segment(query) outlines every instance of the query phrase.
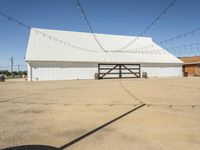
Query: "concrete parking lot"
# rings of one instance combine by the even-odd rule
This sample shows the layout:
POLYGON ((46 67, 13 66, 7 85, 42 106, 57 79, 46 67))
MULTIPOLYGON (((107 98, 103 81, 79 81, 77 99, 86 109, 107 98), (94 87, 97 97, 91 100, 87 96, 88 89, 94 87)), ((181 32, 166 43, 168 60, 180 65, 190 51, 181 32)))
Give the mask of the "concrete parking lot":
POLYGON ((111 80, 89 80, 57 81, 32 82, 22 81, 7 81, 0 84, 0 149, 8 149, 11 147, 23 146, 19 149, 23 150, 26 144, 27 148, 35 145, 37 150, 44 149, 51 149, 92 150, 119 150, 123 149, 130 150, 172 150, 176 149, 187 150, 200 150, 200 78, 166 78, 158 79, 154 79, 133 79, 111 80), (144 106, 127 114, 112 122, 112 120, 144 104, 144 106), (101 126, 109 122, 110 123, 102 127, 101 126), (91 133, 95 128, 97 130, 91 133))

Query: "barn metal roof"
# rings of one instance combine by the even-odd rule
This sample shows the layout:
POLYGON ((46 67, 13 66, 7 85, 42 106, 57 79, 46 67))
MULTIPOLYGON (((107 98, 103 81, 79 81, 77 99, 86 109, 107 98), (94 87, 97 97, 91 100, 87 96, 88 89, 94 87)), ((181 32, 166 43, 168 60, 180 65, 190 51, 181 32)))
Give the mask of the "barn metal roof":
POLYGON ((27 49, 26 56, 26 61, 59 61, 82 62, 94 62, 117 63, 177 63, 182 63, 182 61, 178 59, 174 56, 153 42, 151 38, 147 37, 138 37, 138 40, 134 43, 125 51, 115 51, 129 42, 136 37, 132 36, 112 35, 108 34, 96 34, 97 37, 106 50, 110 51, 106 53, 101 50, 90 33, 81 32, 63 31, 57 30, 39 29, 33 28, 31 30, 27 49), (77 46, 72 46, 67 44, 70 43, 77 46), (145 46, 147 48, 140 49, 145 46), (63 43, 65 40, 67 43, 63 43), (57 39, 51 38, 56 37, 57 39), (46 36, 48 35, 53 37, 46 36))

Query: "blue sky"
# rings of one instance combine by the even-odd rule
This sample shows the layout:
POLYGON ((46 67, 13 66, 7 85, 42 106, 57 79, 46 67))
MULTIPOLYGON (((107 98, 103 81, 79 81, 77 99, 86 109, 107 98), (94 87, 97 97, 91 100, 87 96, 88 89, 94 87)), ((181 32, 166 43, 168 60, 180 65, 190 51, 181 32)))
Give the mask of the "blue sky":
MULTIPOLYGON (((85 11, 93 28, 96 33, 118 34, 127 35, 137 35, 153 21, 153 19, 173 0, 98 0, 80 0, 81 4, 85 11)), ((32 27, 65 30, 89 32, 81 16, 80 12, 77 8, 75 0, 0 0, 0 11, 21 21, 32 27)), ((177 0, 174 6, 174 8, 169 10, 166 16, 162 17, 158 23, 144 36, 151 36, 155 42, 158 42, 194 29, 200 27, 200 21, 199 17, 200 11, 200 0, 177 0)), ((24 58, 27 46, 29 34, 29 31, 22 27, 10 22, 6 19, 0 16, 0 67, 10 65, 9 57, 13 56, 15 60, 13 64, 17 65, 18 64, 25 65, 24 58)), ((198 42, 200 38, 200 31, 195 34, 163 45, 163 47, 172 47, 180 45, 198 42)), ((188 51, 188 53, 184 55, 197 55, 199 52, 188 51)))

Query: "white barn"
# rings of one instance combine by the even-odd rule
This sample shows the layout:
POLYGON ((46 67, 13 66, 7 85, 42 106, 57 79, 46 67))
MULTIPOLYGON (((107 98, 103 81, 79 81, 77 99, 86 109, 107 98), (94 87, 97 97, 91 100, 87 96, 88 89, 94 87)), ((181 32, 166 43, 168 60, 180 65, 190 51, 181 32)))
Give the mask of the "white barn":
POLYGON ((27 63, 28 81, 45 80, 61 80, 84 79, 94 79, 95 75, 98 71, 98 63, 117 64, 140 64, 140 68, 141 72, 146 72, 149 77, 175 77, 182 76, 182 62, 174 56, 153 42, 151 38, 147 37, 137 37, 137 41, 132 44, 128 49, 132 51, 115 51, 128 43, 136 37, 132 36, 113 35, 103 34, 96 34, 99 40, 106 50, 110 51, 107 53, 103 52, 99 47, 90 33, 79 32, 63 31, 55 30, 39 29, 31 29, 27 50, 25 59, 27 63), (59 39, 78 46, 76 47, 69 45, 58 40, 59 39), (148 47, 141 49, 141 47, 145 47, 146 46, 148 47), (51 37, 46 36, 46 35, 50 35, 51 37), (46 33, 44 35, 40 33, 46 33), (80 49, 82 48, 88 48, 86 49, 80 49), (51 38, 55 37, 58 39, 51 38))

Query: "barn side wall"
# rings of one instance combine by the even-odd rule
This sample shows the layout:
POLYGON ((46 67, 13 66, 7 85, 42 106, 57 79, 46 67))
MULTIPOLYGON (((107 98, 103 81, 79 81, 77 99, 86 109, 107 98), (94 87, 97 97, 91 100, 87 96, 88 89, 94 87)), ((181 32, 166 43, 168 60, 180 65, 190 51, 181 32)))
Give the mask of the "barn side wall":
POLYGON ((29 66, 31 66, 32 69, 29 68, 28 71, 28 80, 31 81, 31 80, 33 81, 52 80, 68 80, 87 79, 93 79, 94 77, 94 73, 96 73, 98 72, 97 65, 98 67, 97 63, 79 63, 61 62, 31 62, 29 66), (32 80, 31 77, 31 69, 32 71, 32 80))
MULTIPOLYGON (((74 62, 50 62, 42 61, 38 62, 34 61, 36 62, 28 62, 28 69, 27 67, 28 73, 28 80, 31 81, 55 80, 67 80, 88 79, 94 79, 95 75, 98 71, 98 63, 92 63, 86 62, 82 63, 74 62)), ((173 77, 182 76, 182 65, 180 64, 141 64, 141 75, 143 71, 144 72, 147 72, 148 77, 173 77)))
POLYGON ((183 74, 182 69, 182 64, 142 64, 141 67, 141 73, 143 72, 147 72, 147 76, 150 77, 182 77, 183 74))

